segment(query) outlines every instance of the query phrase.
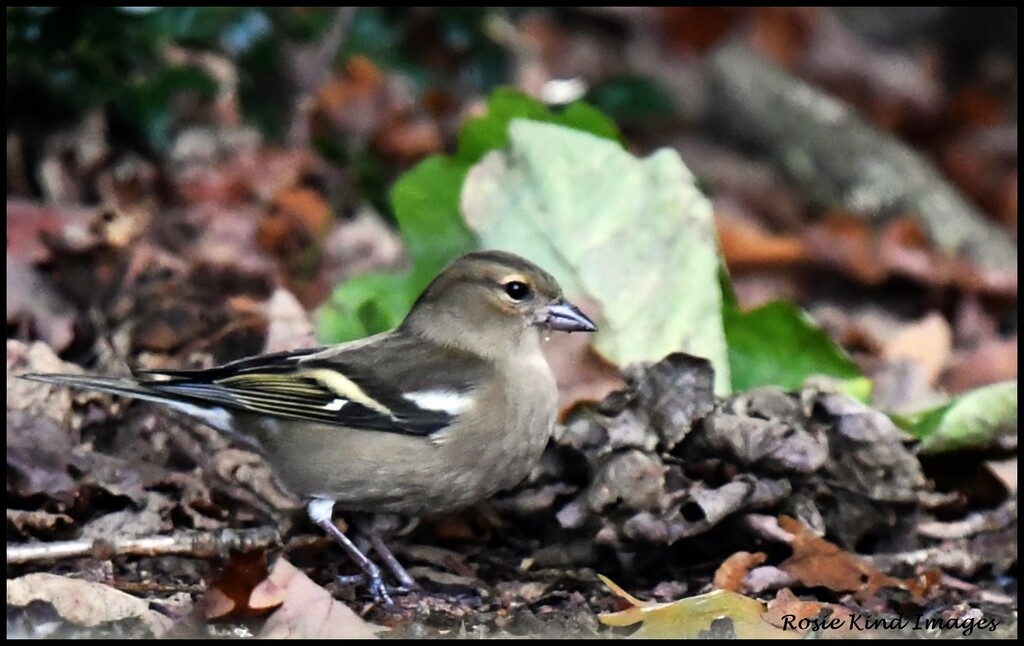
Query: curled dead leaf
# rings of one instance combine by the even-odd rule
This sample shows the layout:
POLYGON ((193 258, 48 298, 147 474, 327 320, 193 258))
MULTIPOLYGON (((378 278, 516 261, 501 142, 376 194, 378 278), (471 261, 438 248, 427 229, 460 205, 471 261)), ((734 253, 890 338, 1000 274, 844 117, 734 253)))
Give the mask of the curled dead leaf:
POLYGON ((712 588, 718 590, 728 590, 734 592, 738 592, 745 578, 751 569, 764 563, 768 556, 763 552, 753 552, 739 551, 729 556, 716 570, 712 584, 712 588))
POLYGON ((790 517, 784 516, 779 518, 779 526, 794 535, 791 543, 794 554, 779 566, 803 585, 809 587, 821 586, 842 593, 851 592, 857 600, 864 601, 876 596, 882 588, 897 588, 910 592, 915 598, 923 599, 933 591, 938 582, 937 578, 926 573, 916 578, 904 580, 891 577, 859 557, 816 535, 800 522, 790 517))

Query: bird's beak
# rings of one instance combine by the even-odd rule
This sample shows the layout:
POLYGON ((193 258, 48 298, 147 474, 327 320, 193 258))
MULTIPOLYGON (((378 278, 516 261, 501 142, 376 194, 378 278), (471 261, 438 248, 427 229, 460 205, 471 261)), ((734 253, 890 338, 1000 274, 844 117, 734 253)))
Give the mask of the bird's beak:
POLYGON ((553 330, 571 332, 577 331, 584 332, 593 332, 597 330, 596 324, 576 307, 564 299, 559 299, 541 309, 536 324, 553 330))

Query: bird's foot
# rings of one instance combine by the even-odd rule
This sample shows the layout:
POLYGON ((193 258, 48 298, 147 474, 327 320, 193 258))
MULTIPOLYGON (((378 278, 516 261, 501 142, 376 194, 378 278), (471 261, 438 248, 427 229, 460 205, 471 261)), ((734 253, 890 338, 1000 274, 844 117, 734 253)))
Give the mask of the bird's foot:
POLYGON ((309 517, 336 541, 360 567, 364 573, 364 579, 376 601, 390 608, 394 608, 394 603, 383 581, 380 568, 361 552, 343 532, 334 525, 331 517, 334 501, 326 499, 312 499, 307 508, 309 517))
POLYGON ((359 574, 345 575, 338 575, 335 580, 342 585, 366 585, 376 601, 390 607, 394 607, 393 595, 404 595, 414 591, 404 586, 392 586, 384 583, 381 576, 373 577, 364 573, 359 574))

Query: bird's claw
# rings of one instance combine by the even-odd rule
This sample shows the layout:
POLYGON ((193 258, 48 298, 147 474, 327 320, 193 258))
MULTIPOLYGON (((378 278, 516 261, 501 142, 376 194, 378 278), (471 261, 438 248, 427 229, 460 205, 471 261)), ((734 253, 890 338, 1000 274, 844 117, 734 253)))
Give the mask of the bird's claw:
POLYGON ((342 585, 356 585, 365 584, 376 601, 390 608, 396 607, 391 595, 396 594, 405 594, 411 591, 406 586, 390 586, 385 584, 380 573, 373 575, 362 573, 361 574, 345 575, 338 575, 335 580, 342 585))
POLYGON ((373 575, 368 577, 370 579, 368 587, 377 602, 381 602, 387 607, 392 609, 395 605, 379 573, 373 575))

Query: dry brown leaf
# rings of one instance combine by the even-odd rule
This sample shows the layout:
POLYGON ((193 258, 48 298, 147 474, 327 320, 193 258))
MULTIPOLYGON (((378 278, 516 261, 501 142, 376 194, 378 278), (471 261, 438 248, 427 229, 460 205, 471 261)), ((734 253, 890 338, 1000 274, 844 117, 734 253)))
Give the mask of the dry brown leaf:
POLYGON ((375 271, 397 270, 406 265, 403 242, 393 227, 389 226, 377 212, 368 208, 362 208, 352 218, 336 221, 324 243, 324 273, 331 288, 343 281, 358 275, 375 271))
POLYGON ((315 583, 282 557, 274 565, 268 577, 252 590, 248 603, 249 607, 256 609, 279 606, 267 620, 258 636, 268 639, 280 638, 333 639, 374 639, 383 628, 363 621, 354 611, 332 597, 329 592, 315 583))
POLYGON ((802 240, 795 236, 772 234, 756 223, 716 207, 715 216, 715 224, 723 256, 730 270, 735 271, 753 267, 785 267, 797 265, 807 260, 807 254, 802 240))
POLYGON ((1016 232, 1016 188, 1017 150, 1016 139, 1017 125, 1004 124, 971 130, 948 141, 944 146, 940 159, 943 169, 947 175, 966 194, 991 214, 996 216, 1012 235, 1016 232))
POLYGON ((878 285, 888 276, 884 267, 879 264, 874 247, 873 235, 866 219, 846 214, 831 213, 809 227, 804 234, 807 251, 813 259, 851 274, 855 278, 869 285, 878 285))
POLYGON ((783 67, 790 67, 804 55, 819 22, 820 9, 811 7, 758 7, 753 12, 748 38, 757 51, 768 56, 783 67))
POLYGON ((1006 121, 1008 117, 1007 112, 1008 105, 1004 97, 998 95, 979 81, 972 82, 968 81, 955 91, 949 102, 947 109, 950 113, 950 119, 963 127, 992 126, 997 125, 1006 121))
POLYGON ((712 588, 718 590, 727 590, 738 593, 744 580, 750 570, 766 562, 767 554, 760 552, 751 553, 744 551, 739 551, 728 557, 719 567, 715 573, 712 584, 712 588))
POLYGON ((997 213, 1009 229, 1016 232, 1018 225, 1018 175, 1015 170, 1014 172, 1006 176, 1003 182, 1003 192, 1004 194, 1002 208, 998 209, 997 213))
POLYGON ((1016 379, 1018 374, 1017 365, 1018 340, 1015 335, 1012 339, 986 339, 973 349, 955 353, 940 381, 940 385, 951 394, 957 394, 989 384, 1016 379))
POLYGON ((1017 292, 1017 272, 980 269, 959 258, 947 255, 935 249, 917 221, 910 217, 891 218, 880 230, 873 229, 870 221, 865 218, 843 213, 831 213, 808 228, 803 235, 806 249, 811 259, 844 272, 869 285, 877 285, 894 275, 907 277, 927 285, 943 286, 954 285, 969 291, 1016 297, 1017 292))
POLYGON ((872 598, 883 588, 888 587, 906 590, 918 598, 926 598, 938 581, 927 573, 914 579, 903 580, 891 577, 857 556, 818 536, 796 519, 782 515, 779 519, 779 526, 793 535, 791 543, 794 552, 792 556, 778 566, 806 587, 821 586, 840 593, 852 592, 855 598, 862 601, 872 598))
POLYGON ((7 239, 6 243, 8 255, 14 254, 31 263, 48 258, 48 251, 41 238, 41 234, 57 235, 67 229, 84 231, 95 216, 96 210, 92 208, 42 205, 23 200, 8 200, 6 207, 7 211, 7 219, 6 223, 7 239))
POLYGON ((711 48, 732 31, 743 17, 743 10, 729 7, 663 7, 659 9, 662 37, 669 46, 680 53, 689 54, 701 53, 711 48))
POLYGON ((857 632, 848 630, 849 623, 846 616, 850 611, 842 606, 815 601, 805 601, 798 598, 788 588, 784 588, 777 593, 776 598, 768 602, 768 609, 762 617, 765 621, 784 630, 796 628, 802 636, 806 634, 816 628, 828 630, 828 637, 851 637, 857 632), (822 612, 830 609, 831 615, 822 612))
POLYGON ((266 304, 266 313, 268 320, 267 334, 263 352, 270 353, 293 349, 313 347, 317 345, 313 325, 308 314, 296 297, 286 289, 278 287, 266 304))
POLYGON ((175 147, 171 180, 179 202, 188 205, 209 203, 236 208, 253 200, 268 200, 285 188, 298 185, 304 176, 316 175, 318 168, 316 156, 308 149, 289 149, 257 148, 254 142, 248 142, 242 137, 203 130, 194 130, 183 133, 175 147))
POLYGON ((58 236, 67 230, 85 230, 95 216, 95 209, 43 206, 20 200, 10 200, 7 204, 7 246, 6 275, 7 297, 7 321, 10 337, 13 330, 22 330, 22 338, 40 338, 58 351, 66 349, 74 339, 75 310, 36 267, 36 263, 50 256, 42 240, 43 235, 58 236))
POLYGON ((912 55, 895 49, 879 48, 876 43, 870 42, 832 11, 818 11, 804 34, 807 42, 805 50, 795 65, 801 76, 853 106, 878 128, 889 132, 921 127, 936 120, 943 106, 944 88, 932 62, 927 55, 912 55))
POLYGON ((388 158, 395 158, 400 164, 410 164, 431 154, 441 152, 444 144, 441 132, 436 121, 426 116, 419 116, 403 113, 390 121, 379 130, 374 138, 373 145, 378 152, 388 158))
POLYGON ((264 605, 250 608, 249 602, 251 593, 261 582, 265 581, 268 575, 266 551, 261 550, 245 553, 233 553, 228 562, 209 586, 208 592, 201 605, 206 620, 219 620, 265 614, 270 609, 264 605))
POLYGON ((861 600, 872 597, 882 586, 901 587, 899 580, 889 576, 836 545, 819 537, 797 520, 784 515, 778 519, 780 527, 793 535, 791 543, 794 553, 779 567, 807 587, 822 586, 837 592, 854 592, 856 597, 861 600))
POLYGON ((270 252, 290 265, 297 257, 301 257, 318 247, 319 243, 326 234, 332 218, 332 209, 322 195, 311 189, 300 187, 290 187, 280 191, 275 195, 261 215, 256 234, 258 242, 262 248, 270 252))
MULTIPOLYGON (((42 536, 50 540, 55 535, 61 535, 74 526, 74 521, 71 517, 64 514, 51 513, 40 510, 17 510, 8 508, 6 513, 8 526, 24 537, 31 536, 42 536)), ((12 538, 9 531, 9 540, 12 538)))
POLYGON ((366 142, 391 118, 408 107, 410 102, 395 84, 394 79, 390 78, 367 58, 362 56, 354 56, 347 61, 344 72, 328 80, 318 91, 313 112, 316 119, 325 121, 334 129, 356 141, 366 142))
POLYGON ((889 221, 879 235, 877 246, 880 264, 896 275, 906 276, 929 285, 954 285, 971 292, 978 291, 1002 296, 1017 297, 1017 271, 984 270, 974 266, 962 259, 944 254, 933 247, 918 221, 910 217, 900 217, 889 221))
MULTIPOLYGON (((15 378, 17 374, 38 372, 81 373, 81 368, 76 365, 62 361, 50 346, 39 341, 27 344, 9 338, 6 343, 7 361, 6 368, 7 380, 6 387, 8 412, 15 410, 25 411, 33 419, 47 418, 53 421, 61 430, 72 427, 73 409, 73 393, 66 388, 50 385, 45 385, 15 378)), ((10 421, 8 421, 8 433, 12 431, 10 421)), ((8 443, 12 440, 8 434, 8 443)), ((78 441, 76 435, 72 441, 78 441)))
POLYGON ((788 587, 778 591, 776 598, 768 602, 768 609, 764 616, 765 620, 777 626, 782 628, 782 617, 787 614, 795 615, 796 619, 814 619, 827 604, 815 601, 804 601, 795 596, 788 587))
POLYGON ((59 615, 72 624, 84 626, 95 626, 103 623, 127 620, 140 620, 156 637, 164 634, 173 626, 169 617, 150 609, 150 602, 130 595, 104 584, 45 573, 33 573, 7 582, 7 604, 22 607, 34 601, 42 601, 52 605, 59 615))

